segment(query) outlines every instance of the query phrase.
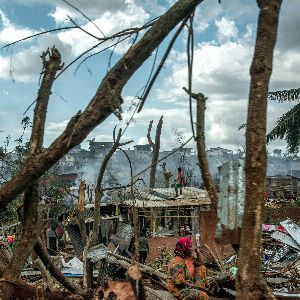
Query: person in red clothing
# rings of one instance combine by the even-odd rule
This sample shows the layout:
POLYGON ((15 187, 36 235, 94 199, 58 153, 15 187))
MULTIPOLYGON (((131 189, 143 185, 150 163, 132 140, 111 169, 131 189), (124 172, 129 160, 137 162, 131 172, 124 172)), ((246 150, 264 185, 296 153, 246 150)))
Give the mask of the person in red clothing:
POLYGON ((195 259, 191 254, 192 242, 190 238, 180 238, 177 242, 172 260, 169 262, 168 269, 167 288, 175 297, 179 299, 194 300, 208 300, 209 298, 206 292, 199 290, 204 288, 207 284, 206 275, 206 268, 203 263, 203 258, 201 262, 200 259, 195 259))

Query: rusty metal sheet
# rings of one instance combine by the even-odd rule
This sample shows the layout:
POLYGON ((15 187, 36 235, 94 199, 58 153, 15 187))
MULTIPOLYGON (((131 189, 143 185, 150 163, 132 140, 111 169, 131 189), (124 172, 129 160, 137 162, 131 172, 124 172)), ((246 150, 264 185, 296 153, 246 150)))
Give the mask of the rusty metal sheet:
POLYGON ((245 201, 245 184, 244 161, 240 159, 236 160, 230 161, 222 165, 220 172, 220 190, 218 202, 218 214, 219 222, 216 231, 216 236, 219 241, 225 244, 229 243, 238 244, 241 225, 244 211, 245 201))

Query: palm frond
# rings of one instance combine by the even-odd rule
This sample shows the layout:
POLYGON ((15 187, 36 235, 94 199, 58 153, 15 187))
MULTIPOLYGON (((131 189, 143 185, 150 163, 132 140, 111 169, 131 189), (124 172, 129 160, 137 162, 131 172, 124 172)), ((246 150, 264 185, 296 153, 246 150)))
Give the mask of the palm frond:
POLYGON ((275 126, 270 132, 267 136, 267 143, 276 139, 285 139, 288 145, 287 150, 291 153, 298 153, 300 146, 300 104, 297 104, 290 110, 279 118, 275 126))
POLYGON ((296 88, 298 89, 293 89, 280 91, 270 92, 268 94, 268 100, 273 100, 281 102, 286 101, 299 101, 300 99, 300 88, 296 88))

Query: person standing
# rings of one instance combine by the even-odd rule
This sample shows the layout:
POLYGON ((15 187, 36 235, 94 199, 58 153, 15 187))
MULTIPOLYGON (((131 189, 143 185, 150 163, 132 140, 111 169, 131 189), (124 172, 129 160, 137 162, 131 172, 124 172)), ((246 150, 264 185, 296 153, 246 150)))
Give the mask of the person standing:
POLYGON ((149 246, 148 241, 146 237, 146 229, 142 229, 141 237, 139 239, 139 262, 143 264, 146 264, 149 251, 149 246))
POLYGON ((180 192, 181 197, 182 195, 182 188, 185 184, 184 173, 183 171, 179 166, 178 171, 175 182, 175 187, 176 197, 180 196, 178 194, 178 188, 180 192))

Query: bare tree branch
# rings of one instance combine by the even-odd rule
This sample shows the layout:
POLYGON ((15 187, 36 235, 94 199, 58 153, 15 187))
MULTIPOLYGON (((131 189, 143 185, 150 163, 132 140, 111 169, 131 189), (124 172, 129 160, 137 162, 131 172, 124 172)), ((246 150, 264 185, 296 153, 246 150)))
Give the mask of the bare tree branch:
POLYGON ((78 8, 67 1, 65 0, 60 0, 62 1, 71 7, 78 12, 90 22, 94 25, 97 30, 103 35, 104 38, 105 36, 105 35, 101 29, 85 14, 79 9, 78 8))
POLYGON ((139 113, 141 111, 153 85, 155 82, 162 68, 166 61, 169 54, 170 53, 177 38, 186 24, 187 20, 186 18, 181 24, 175 33, 168 46, 163 57, 160 62, 160 63, 153 76, 151 80, 147 85, 147 89, 146 90, 141 98, 141 103, 140 101, 139 107, 137 112, 139 113))
POLYGON ((79 295, 85 296, 87 294, 81 288, 76 285, 75 285, 68 280, 55 265, 50 255, 49 255, 40 238, 38 238, 38 240, 34 247, 34 249, 39 256, 46 268, 58 282, 68 290, 79 295))
POLYGON ((54 29, 43 31, 26 37, 21 39, 5 45, 0 49, 4 49, 9 47, 15 44, 26 40, 29 39, 36 37, 40 35, 42 35, 53 32, 65 30, 74 29, 78 27, 76 26, 68 26, 66 27, 62 27, 54 29))
POLYGON ((105 171, 107 167, 109 161, 117 149, 122 146, 130 143, 134 141, 123 142, 125 143, 120 143, 120 141, 122 134, 122 129, 119 129, 119 131, 117 137, 115 138, 115 126, 113 135, 114 137, 114 142, 112 147, 108 153, 106 155, 101 165, 97 179, 95 190, 95 195, 94 216, 94 221, 92 239, 90 246, 94 246, 98 242, 98 238, 100 225, 100 211, 101 199, 103 191, 102 187, 102 183, 104 176, 105 171))
POLYGON ((153 24, 146 34, 120 59, 102 81, 96 93, 84 111, 71 119, 67 127, 63 132, 48 148, 26 162, 21 171, 17 174, 8 182, 1 187, 0 192, 0 209, 3 208, 28 186, 29 183, 38 178, 71 149, 83 141, 92 130, 120 107, 123 102, 121 96, 121 92, 124 86, 131 77, 174 27, 193 12, 196 6, 202 2, 202 0, 180 0, 153 24))

